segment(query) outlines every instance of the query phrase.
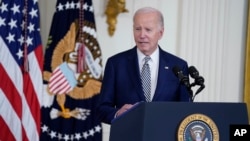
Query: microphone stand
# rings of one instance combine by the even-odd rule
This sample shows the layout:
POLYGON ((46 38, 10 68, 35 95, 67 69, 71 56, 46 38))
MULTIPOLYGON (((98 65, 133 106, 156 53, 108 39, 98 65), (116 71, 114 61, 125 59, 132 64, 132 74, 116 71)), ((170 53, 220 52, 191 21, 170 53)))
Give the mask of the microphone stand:
POLYGON ((195 93, 195 95, 192 95, 192 101, 194 101, 195 96, 199 93, 205 88, 204 81, 205 81, 203 77, 201 76, 199 76, 199 72, 197 70, 194 66, 190 66, 188 70, 189 70, 190 77, 191 76, 194 80, 194 81, 190 86, 190 90, 192 86, 193 87, 197 85, 201 86, 200 87, 195 93))
POLYGON ((192 102, 194 101, 193 90, 192 92, 191 86, 190 84, 190 87, 187 87, 190 97, 189 101, 192 102))
POLYGON ((189 77, 187 76, 185 76, 178 66, 174 66, 172 70, 173 70, 174 74, 178 77, 180 82, 184 85, 185 85, 189 93, 190 98, 189 101, 192 102, 193 102, 196 95, 202 91, 205 87, 204 82, 204 78, 200 76, 199 77, 198 71, 194 68, 196 67, 190 67, 189 70, 190 71, 192 72, 191 77, 195 79, 195 80, 190 86, 189 77), (197 85, 200 85, 200 87, 195 93, 195 95, 193 95, 193 92, 191 88, 197 85))
MULTIPOLYGON (((192 94, 191 101, 193 102, 197 94, 198 95, 205 87, 205 85, 203 84, 198 84, 194 82, 194 84, 193 82, 190 86, 190 90, 192 86, 193 87, 197 85, 200 85, 199 90, 198 88, 194 95, 193 96, 193 92, 192 94)), ((192 90, 191 89, 191 91, 192 91, 192 90)))
POLYGON ((193 84, 191 85, 190 86, 189 78, 188 77, 183 75, 182 77, 178 77, 180 78, 180 82, 185 85, 189 93, 189 97, 190 97, 189 101, 192 102, 193 102, 193 92, 191 88, 193 84))

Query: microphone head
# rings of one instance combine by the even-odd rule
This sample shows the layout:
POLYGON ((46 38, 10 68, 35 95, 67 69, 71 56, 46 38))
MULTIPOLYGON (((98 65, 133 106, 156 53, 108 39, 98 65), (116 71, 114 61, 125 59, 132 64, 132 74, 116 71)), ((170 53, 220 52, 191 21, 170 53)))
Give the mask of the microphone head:
POLYGON ((182 72, 178 66, 174 66, 172 70, 177 77, 179 77, 179 74, 182 73, 182 72))
POLYGON ((175 75, 177 76, 181 83, 183 83, 185 86, 190 87, 189 78, 183 74, 182 70, 177 66, 174 66, 176 67, 172 67, 174 68, 172 69, 175 75))
POLYGON ((195 79, 195 84, 202 85, 204 85, 204 78, 201 76, 199 76, 199 72, 197 70, 194 66, 190 66, 189 69, 189 73, 191 77, 195 79))
POLYGON ((174 66, 172 70, 177 77, 181 79, 183 77, 183 73, 181 69, 177 66, 174 66))
POLYGON ((190 66, 189 69, 189 73, 192 78, 196 78, 199 77, 199 73, 195 67, 194 66, 190 66))

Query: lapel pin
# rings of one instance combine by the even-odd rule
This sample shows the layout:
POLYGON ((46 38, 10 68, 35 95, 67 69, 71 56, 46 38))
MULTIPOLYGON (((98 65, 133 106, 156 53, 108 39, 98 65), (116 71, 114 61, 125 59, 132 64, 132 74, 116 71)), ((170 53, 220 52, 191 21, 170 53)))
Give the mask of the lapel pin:
POLYGON ((169 69, 169 67, 167 66, 163 67, 166 69, 169 69))

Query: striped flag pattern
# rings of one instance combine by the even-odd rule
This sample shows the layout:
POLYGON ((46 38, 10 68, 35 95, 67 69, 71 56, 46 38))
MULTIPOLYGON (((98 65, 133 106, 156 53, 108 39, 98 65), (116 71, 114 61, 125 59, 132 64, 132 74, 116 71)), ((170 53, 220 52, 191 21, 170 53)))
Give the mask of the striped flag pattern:
POLYGON ((40 109, 41 97, 43 93, 42 67, 43 65, 43 56, 40 33, 39 20, 38 0, 1 0, 0 7, 0 80, 0 141, 38 141, 40 132, 40 109), (23 67, 28 64, 27 68, 23 67), (27 64, 24 63, 26 60, 27 64))
POLYGON ((50 78, 49 83, 49 89, 51 93, 60 94, 68 93, 69 92, 76 86, 77 82, 74 78, 74 73, 71 72, 69 67, 68 67, 66 63, 64 63, 62 64, 54 70, 50 78))

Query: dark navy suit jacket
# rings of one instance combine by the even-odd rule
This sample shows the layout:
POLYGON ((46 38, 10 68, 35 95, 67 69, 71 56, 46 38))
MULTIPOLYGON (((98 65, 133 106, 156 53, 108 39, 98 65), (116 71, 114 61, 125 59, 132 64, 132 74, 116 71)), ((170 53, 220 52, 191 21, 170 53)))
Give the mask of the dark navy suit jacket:
MULTIPOLYGON (((136 47, 131 49, 120 53, 109 58, 107 61, 104 73, 100 96, 100 102, 98 106, 98 111, 97 111, 100 116, 102 122, 110 124, 114 118, 117 111, 125 104, 134 104, 141 101, 145 101, 140 78, 140 72, 137 54, 136 47)), ((159 47, 159 68, 157 84, 154 96, 151 102, 158 101, 189 101, 189 94, 187 89, 179 80, 175 75, 172 70, 173 66, 178 66, 182 71, 187 76, 188 68, 187 62, 178 57, 164 51, 159 47)))

